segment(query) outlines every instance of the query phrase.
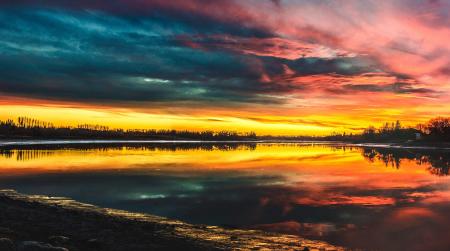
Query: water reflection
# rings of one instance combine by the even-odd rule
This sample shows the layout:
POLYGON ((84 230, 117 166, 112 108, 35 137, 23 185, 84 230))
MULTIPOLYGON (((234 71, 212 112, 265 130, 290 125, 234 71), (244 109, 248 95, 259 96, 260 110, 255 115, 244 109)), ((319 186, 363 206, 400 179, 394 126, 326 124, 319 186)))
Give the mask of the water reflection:
POLYGON ((447 250, 450 245, 447 235, 450 230, 450 182, 448 174, 448 152, 443 151, 405 150, 363 148, 341 145, 309 144, 297 144, 161 145, 75 146, 3 149, 0 153, 0 187, 14 188, 22 192, 67 196, 86 202, 104 206, 151 213, 181 219, 189 222, 259 229, 303 235, 311 238, 322 239, 345 246, 386 250, 447 250))
MULTIPOLYGON (((0 155, 6 158, 14 158, 18 161, 24 161, 42 158, 64 151, 75 151, 79 154, 84 152, 86 153, 93 152, 105 152, 113 150, 140 151, 169 151, 192 150, 213 151, 217 150, 222 151, 251 150, 255 150, 257 143, 228 143, 224 144, 216 143, 173 143, 169 144, 134 144, 125 146, 121 144, 95 145, 90 144, 72 145, 37 145, 21 146, 19 150, 13 147, 0 149, 0 155)), ((387 148, 359 147, 343 145, 304 143, 277 143, 278 146, 287 145, 303 147, 308 145, 312 145, 326 147, 333 150, 352 151, 355 149, 361 149, 362 155, 365 159, 371 162, 380 161, 389 166, 400 169, 402 160, 413 160, 419 165, 427 166, 428 170, 434 175, 443 176, 449 175, 450 163, 450 155, 448 150, 410 149, 387 148)))
POLYGON ((168 143, 148 144, 137 143, 126 145, 122 143, 117 143, 115 144, 103 144, 99 145, 95 144, 57 145, 24 145, 17 149, 17 146, 3 146, 0 150, 0 154, 6 158, 11 158, 15 157, 18 161, 32 160, 38 158, 43 158, 47 156, 58 152, 65 151, 90 152, 94 151, 99 152, 103 152, 113 150, 136 150, 140 151, 144 150, 151 151, 156 151, 161 150, 168 151, 193 150, 214 151, 212 150, 228 151, 241 149, 252 150, 256 149, 256 143, 220 143, 222 144, 214 143, 168 143))
POLYGON ((449 174, 450 162, 450 155, 448 151, 438 150, 427 150, 421 149, 417 150, 405 149, 374 148, 363 148, 363 156, 368 160, 372 162, 376 160, 384 162, 386 166, 391 166, 396 168, 400 168, 402 160, 411 160, 415 161, 419 165, 424 165, 428 166, 428 169, 432 174, 440 176, 445 176, 449 174))

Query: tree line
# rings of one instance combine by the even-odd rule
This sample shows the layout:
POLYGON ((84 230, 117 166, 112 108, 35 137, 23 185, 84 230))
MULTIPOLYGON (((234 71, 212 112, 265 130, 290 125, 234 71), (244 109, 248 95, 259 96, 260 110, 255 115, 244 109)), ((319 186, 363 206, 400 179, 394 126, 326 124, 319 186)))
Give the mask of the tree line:
POLYGON ((379 127, 370 126, 363 130, 362 134, 355 134, 335 133, 329 136, 325 136, 324 139, 329 140, 361 142, 386 142, 405 141, 438 142, 450 142, 450 117, 436 117, 423 124, 419 124, 413 127, 404 127, 399 120, 389 123, 388 122, 379 127))
POLYGON ((379 127, 370 126, 365 129, 359 134, 333 134, 329 136, 322 137, 300 136, 287 137, 285 136, 263 136, 257 137, 255 132, 240 133, 233 131, 202 131, 172 130, 164 129, 160 130, 150 129, 111 129, 107 126, 86 124, 80 124, 74 127, 66 126, 56 126, 51 123, 27 117, 20 117, 15 121, 10 119, 6 120, 0 120, 0 138, 75 138, 84 139, 88 138, 107 139, 146 139, 169 140, 262 140, 326 140, 349 141, 380 142, 405 141, 412 140, 421 141, 444 142, 450 142, 450 117, 440 117, 434 118, 423 124, 419 124, 414 127, 405 127, 398 121, 390 123, 386 123, 379 127))
POLYGON ((424 124, 419 124, 414 127, 403 127, 398 119, 395 123, 385 123, 381 128, 370 127, 365 130, 362 135, 364 139, 371 140, 387 141, 392 140, 412 140, 431 141, 435 141, 450 142, 450 117, 438 117, 430 120, 424 124))
POLYGON ((111 129, 107 126, 86 124, 82 124, 75 126, 55 126, 54 124, 27 117, 20 117, 15 121, 10 119, 6 120, 0 120, 0 138, 47 138, 52 139, 59 138, 64 139, 68 138, 79 139, 144 139, 167 140, 254 140, 257 138, 255 132, 240 133, 233 131, 199 131, 177 130, 170 130, 164 129, 160 130, 152 129, 111 129))
POLYGON ((371 141, 373 140, 378 141, 406 140, 414 140, 418 139, 422 136, 421 131, 415 128, 411 127, 403 127, 398 119, 396 122, 388 123, 383 124, 381 127, 377 128, 370 126, 363 131, 362 136, 363 139, 371 141))

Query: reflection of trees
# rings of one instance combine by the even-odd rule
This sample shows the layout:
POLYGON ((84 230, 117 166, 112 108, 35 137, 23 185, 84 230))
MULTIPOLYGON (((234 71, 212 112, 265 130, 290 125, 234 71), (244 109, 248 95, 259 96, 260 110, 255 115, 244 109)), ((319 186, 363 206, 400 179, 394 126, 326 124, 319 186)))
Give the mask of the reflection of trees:
POLYGON ((429 164, 430 162, 430 167, 428 168, 431 173, 440 176, 444 176, 449 175, 450 161, 450 157, 447 156, 443 157, 443 156, 436 158, 430 158, 430 156, 428 156, 424 158, 429 164))
POLYGON ((396 149, 382 148, 363 148, 362 155, 368 160, 372 162, 376 160, 384 162, 386 166, 392 166, 396 168, 400 168, 402 158, 403 159, 414 160, 417 164, 422 165, 429 165, 428 169, 431 173, 435 175, 442 176, 449 175, 450 163, 450 153, 445 151, 429 150, 396 149))
MULTIPOLYGON (((381 161, 387 166, 391 166, 396 168, 400 168, 400 165, 402 157, 391 152, 386 152, 380 149, 370 149, 364 148, 363 152, 363 156, 368 160, 373 163, 375 160, 381 161)), ((406 157, 409 159, 411 158, 406 157)))
POLYGON ((14 151, 16 155, 16 160, 19 161, 24 161, 33 159, 44 158, 54 154, 55 153, 54 151, 42 150, 18 150, 14 151))
POLYGON ((12 158, 14 154, 13 151, 6 149, 7 150, 3 149, 0 149, 0 155, 5 157, 6 158, 12 158))
POLYGON ((19 161, 23 161, 47 157, 54 154, 58 151, 71 151, 71 150, 79 152, 104 152, 114 150, 129 150, 152 151, 184 151, 193 150, 212 151, 216 150, 223 151, 229 151, 242 149, 249 150, 254 150, 256 147, 256 143, 166 143, 116 143, 112 144, 85 144, 63 145, 41 145, 27 146, 9 147, 0 149, 0 156, 7 158, 15 158, 19 161))

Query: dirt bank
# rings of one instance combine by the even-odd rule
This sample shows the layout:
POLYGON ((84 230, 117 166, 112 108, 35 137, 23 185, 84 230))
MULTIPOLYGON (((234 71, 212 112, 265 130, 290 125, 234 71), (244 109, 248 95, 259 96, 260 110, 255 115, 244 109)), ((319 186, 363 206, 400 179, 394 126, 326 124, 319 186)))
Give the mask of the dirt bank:
POLYGON ((259 231, 226 229, 214 226, 194 225, 147 214, 141 214, 111 209, 103 208, 77 202, 69 199, 43 196, 29 196, 18 193, 12 190, 0 190, 0 246, 13 244, 13 250, 95 251, 120 251, 161 250, 344 250, 343 248, 337 247, 318 241, 307 240, 296 236, 274 234, 259 231), (35 249, 27 249, 27 245, 36 245, 35 249), (44 249, 37 249, 40 244, 44 249), (35 241, 32 243, 26 241, 35 241))

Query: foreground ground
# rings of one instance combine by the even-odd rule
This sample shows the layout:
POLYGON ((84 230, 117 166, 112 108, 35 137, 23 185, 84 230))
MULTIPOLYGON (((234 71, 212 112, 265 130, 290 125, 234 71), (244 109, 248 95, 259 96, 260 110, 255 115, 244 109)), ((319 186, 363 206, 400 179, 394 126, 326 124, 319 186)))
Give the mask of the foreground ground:
POLYGON ((234 230, 211 226, 194 225, 146 214, 140 214, 117 210, 101 208, 81 203, 65 198, 59 198, 43 196, 26 196, 11 190, 0 190, 0 250, 5 251, 15 250, 22 251, 67 251, 108 251, 173 250, 328 250, 344 250, 343 248, 332 246, 323 242, 307 240, 296 236, 274 234, 250 230, 234 230))

